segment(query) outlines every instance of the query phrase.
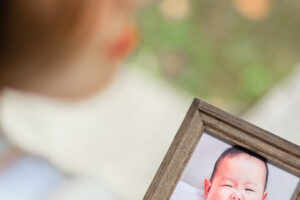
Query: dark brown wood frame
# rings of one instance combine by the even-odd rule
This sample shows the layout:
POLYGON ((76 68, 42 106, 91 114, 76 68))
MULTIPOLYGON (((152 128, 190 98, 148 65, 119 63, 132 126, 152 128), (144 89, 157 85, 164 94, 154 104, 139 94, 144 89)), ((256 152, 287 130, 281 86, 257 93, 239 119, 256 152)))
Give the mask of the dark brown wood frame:
MULTIPOLYGON (((259 154, 268 159, 268 161, 299 177, 300 177, 300 147, 268 132, 247 122, 206 103, 198 99, 194 99, 192 104, 172 143, 149 188, 143 199, 146 200, 169 200, 178 182, 204 131, 207 131, 220 138, 231 143, 242 146, 259 154)), ((293 196, 293 200, 300 200, 300 185, 299 183, 293 196)))

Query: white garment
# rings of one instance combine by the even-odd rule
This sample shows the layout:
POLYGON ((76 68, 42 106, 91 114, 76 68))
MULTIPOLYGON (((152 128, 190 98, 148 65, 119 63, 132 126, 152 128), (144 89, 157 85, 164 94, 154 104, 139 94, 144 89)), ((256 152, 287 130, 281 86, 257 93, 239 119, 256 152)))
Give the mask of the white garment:
POLYGON ((180 180, 176 187, 170 199, 171 200, 205 200, 204 193, 205 192, 201 189, 196 188, 180 180))
POLYGON ((46 197, 56 191, 60 187, 64 184, 65 177, 55 168, 48 163, 40 159, 34 157, 26 156, 22 156, 17 158, 14 162, 1 169, 0 178, 0 193, 1 199, 8 200, 45 200, 46 197))
POLYGON ((1 126, 10 140, 28 152, 40 155, 49 160, 55 165, 69 173, 92 177, 96 177, 112 191, 124 199, 137 200, 142 199, 174 137, 193 99, 187 98, 164 83, 155 81, 146 75, 135 71, 124 71, 111 86, 97 96, 85 102, 74 104, 69 104, 37 96, 11 91, 5 91, 0 105, 1 117, 1 126))
POLYGON ((109 191, 105 190, 105 187, 104 187, 95 180, 88 178, 72 178, 65 183, 64 186, 50 196, 51 197, 46 199, 49 200, 115 200, 120 199, 110 194, 109 191))

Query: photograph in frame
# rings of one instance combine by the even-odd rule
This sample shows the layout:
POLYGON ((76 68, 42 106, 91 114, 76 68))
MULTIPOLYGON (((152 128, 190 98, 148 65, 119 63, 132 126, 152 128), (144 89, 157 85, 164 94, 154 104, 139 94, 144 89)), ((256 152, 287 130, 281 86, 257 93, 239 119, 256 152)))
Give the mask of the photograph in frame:
POLYGON ((297 187, 300 178, 270 163, 262 157, 262 159, 253 153, 233 145, 225 142, 220 139, 215 137, 209 132, 205 132, 202 136, 175 189, 170 200, 207 200, 216 199, 220 200, 235 199, 241 199, 245 200, 249 199, 262 200, 267 199, 274 200, 291 199, 297 187), (211 189, 212 182, 215 182, 214 190, 211 189), (213 173, 216 181, 211 181, 213 173), (217 160, 219 160, 218 167, 216 166, 217 160), (221 155, 223 155, 222 159, 219 159, 221 155))
POLYGON ((290 142, 256 126, 217 108, 200 100, 195 98, 170 147, 144 197, 144 200, 215 200, 232 199, 236 200, 241 199, 262 200, 269 199, 274 200, 281 199, 300 200, 300 186, 299 182, 300 174, 300 147, 290 142), (225 190, 217 190, 216 183, 225 187, 225 190), (236 191, 244 186, 244 192, 236 191), (221 182, 227 178, 230 182, 222 183, 221 182), (235 194, 228 192, 236 190, 235 194))

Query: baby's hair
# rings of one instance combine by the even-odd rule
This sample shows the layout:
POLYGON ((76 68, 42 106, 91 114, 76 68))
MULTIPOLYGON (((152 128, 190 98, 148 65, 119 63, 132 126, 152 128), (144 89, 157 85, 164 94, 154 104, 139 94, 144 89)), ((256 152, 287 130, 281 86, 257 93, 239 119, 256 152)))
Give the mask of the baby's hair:
POLYGON ((247 154, 256 158, 262 161, 263 161, 264 164, 266 169, 266 174, 265 185, 264 190, 266 190, 268 178, 269 172, 268 167, 266 162, 267 162, 266 158, 263 157, 254 152, 240 146, 233 146, 233 147, 226 149, 219 157, 214 166, 214 168, 211 177, 211 181, 212 181, 214 177, 220 162, 226 157, 228 156, 232 157, 236 156, 240 154, 247 154))

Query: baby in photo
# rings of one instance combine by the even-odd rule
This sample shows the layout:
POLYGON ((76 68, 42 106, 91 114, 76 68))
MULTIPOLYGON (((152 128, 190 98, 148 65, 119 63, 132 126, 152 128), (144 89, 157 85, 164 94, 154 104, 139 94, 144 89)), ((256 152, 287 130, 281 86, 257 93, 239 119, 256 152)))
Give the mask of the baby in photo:
POLYGON ((267 196, 266 188, 268 179, 268 168, 266 163, 266 159, 248 150, 238 146, 236 146, 228 149, 223 152, 216 162, 211 177, 204 180, 204 197, 208 200, 265 200, 267 196))

